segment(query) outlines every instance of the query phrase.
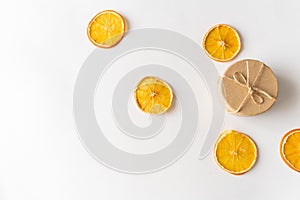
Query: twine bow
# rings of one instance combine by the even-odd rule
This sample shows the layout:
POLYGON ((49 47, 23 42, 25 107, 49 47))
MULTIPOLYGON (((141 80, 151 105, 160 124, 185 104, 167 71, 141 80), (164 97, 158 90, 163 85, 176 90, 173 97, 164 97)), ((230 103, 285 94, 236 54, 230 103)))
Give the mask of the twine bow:
POLYGON ((240 105, 234 112, 237 113, 240 111, 245 104, 248 98, 250 97, 252 101, 256 104, 262 104, 264 103, 264 99, 262 95, 264 95, 270 99, 276 100, 276 98, 272 96, 267 92, 254 86, 256 82, 260 77, 262 73, 264 68, 264 64, 261 65, 258 73, 254 80, 252 85, 250 85, 250 81, 248 61, 246 61, 246 77, 240 72, 237 71, 233 73, 233 78, 225 76, 224 77, 230 80, 232 80, 236 82, 238 84, 242 86, 247 88, 248 90, 247 94, 243 100, 240 105))

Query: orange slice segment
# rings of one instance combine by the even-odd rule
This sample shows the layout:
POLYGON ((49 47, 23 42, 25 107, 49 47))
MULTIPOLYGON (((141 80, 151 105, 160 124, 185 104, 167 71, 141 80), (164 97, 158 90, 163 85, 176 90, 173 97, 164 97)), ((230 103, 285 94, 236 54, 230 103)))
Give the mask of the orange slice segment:
POLYGON ((285 134, 282 139, 280 145, 280 154, 283 160, 289 167, 298 172, 300 172, 300 129, 294 129, 285 134))
POLYGON ((228 25, 222 24, 218 24, 211 28, 205 35, 203 39, 203 48, 208 56, 215 61, 224 62, 232 60, 239 52, 241 47, 241 44, 239 35, 236 30, 231 27, 228 25))
POLYGON ((126 30, 126 23, 124 18, 120 14, 115 11, 111 10, 106 10, 97 14, 89 23, 87 29, 87 34, 89 39, 95 46, 105 48, 109 48, 114 46, 121 41, 122 37, 123 37, 126 30))
POLYGON ((242 133, 232 130, 227 130, 222 133, 217 140, 214 147, 214 156, 215 160, 219 167, 228 172, 235 175, 240 175, 245 173, 249 171, 254 165, 256 161, 257 157, 257 149, 255 144, 252 139, 248 136, 242 133))
POLYGON ((153 77, 144 77, 138 84, 135 90, 135 99, 138 107, 144 112, 154 114, 161 114, 167 111, 170 107, 172 102, 173 96, 172 90, 170 86, 165 82, 157 78, 153 77))

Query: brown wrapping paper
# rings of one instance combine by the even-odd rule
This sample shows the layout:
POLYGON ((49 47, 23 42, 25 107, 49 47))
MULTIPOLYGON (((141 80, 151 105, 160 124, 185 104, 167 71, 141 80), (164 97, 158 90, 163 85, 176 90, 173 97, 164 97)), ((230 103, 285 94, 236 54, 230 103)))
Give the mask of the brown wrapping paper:
POLYGON ((225 100, 226 104, 227 111, 238 115, 245 116, 251 116, 259 114, 264 112, 271 108, 271 107, 276 101, 278 93, 278 85, 276 77, 270 68, 263 63, 259 61, 248 59, 237 62, 230 66, 225 72, 221 79, 222 93, 225 100))

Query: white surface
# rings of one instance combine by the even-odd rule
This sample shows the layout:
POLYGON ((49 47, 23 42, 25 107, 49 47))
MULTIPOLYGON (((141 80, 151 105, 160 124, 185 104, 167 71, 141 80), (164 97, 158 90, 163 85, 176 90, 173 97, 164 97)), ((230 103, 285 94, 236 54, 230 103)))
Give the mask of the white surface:
MULTIPOLYGON (((38 0, 24 1, 0 1, 0 50, 1 56, 0 65, 1 117, 0 136, 0 200, 28 199, 32 200, 47 199, 66 200, 99 199, 112 200, 127 199, 134 200, 141 199, 146 200, 223 199, 298 199, 297 193, 300 185, 299 174, 289 169, 280 158, 278 150, 280 138, 286 131, 299 126, 300 107, 299 60, 300 29, 298 25, 300 17, 300 3, 295 0, 288 3, 276 0, 226 1, 201 1, 197 0, 183 1, 154 0, 150 1, 133 0, 121 1, 78 1, 38 0), (83 148, 75 132, 72 115, 72 95, 74 82, 82 63, 94 48, 87 39, 85 31, 88 22, 92 16, 102 9, 114 9, 122 13, 129 21, 130 29, 149 27, 165 28, 182 33, 200 43, 203 35, 211 25, 218 23, 227 23, 236 27, 242 36, 243 48, 236 60, 244 58, 254 58, 263 61, 272 68, 278 77, 280 90, 278 103, 268 112, 257 117, 245 118, 226 115, 225 127, 239 130, 249 134, 257 143, 259 150, 259 159, 252 171, 240 177, 230 175, 220 170, 215 164, 211 155, 202 161, 198 160, 200 142, 198 138, 185 156, 169 168, 156 173, 138 176, 119 173, 106 168, 94 160, 83 148)), ((215 63, 221 73, 230 63, 221 64, 215 63)))
MULTIPOLYGON (((118 82, 130 71, 146 65, 152 66, 156 64, 168 67, 180 74, 187 81, 188 85, 197 86, 192 88, 198 103, 198 108, 200 111, 198 117, 198 124, 202 124, 198 128, 199 137, 202 139, 209 129, 212 115, 212 106, 210 102, 211 97, 203 79, 195 69, 194 67, 181 58, 165 51, 151 50, 142 50, 130 53, 118 59, 111 64, 108 69, 100 79, 99 77, 100 82, 95 92, 95 112, 98 123, 107 139, 115 146, 122 150, 135 154, 146 154, 159 151, 171 143, 176 137, 181 126, 182 116, 180 101, 174 96, 174 104, 166 116, 166 123, 165 127, 161 127, 163 131, 151 139, 141 140, 134 139, 123 133, 118 127, 112 113, 112 96, 118 82)), ((151 125, 151 117, 138 109, 135 102, 133 93, 132 98, 128 109, 132 121, 138 126, 143 127, 151 125), (144 122, 140 121, 144 118, 144 122)), ((178 95, 175 88, 173 88, 173 92, 178 95)))

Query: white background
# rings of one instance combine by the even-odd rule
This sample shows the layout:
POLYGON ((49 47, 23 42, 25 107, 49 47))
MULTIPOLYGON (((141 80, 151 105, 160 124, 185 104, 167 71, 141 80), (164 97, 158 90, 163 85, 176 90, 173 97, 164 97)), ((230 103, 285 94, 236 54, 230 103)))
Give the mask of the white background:
MULTIPOLYGON (((299 83, 300 69, 299 62, 300 30, 299 26, 300 14, 300 3, 296 1, 265 0, 237 1, 164 0, 86 1, 73 0, 63 1, 55 0, 7 1, 1 0, 0 5, 0 90, 1 94, 0 115, 0 200, 28 199, 33 200, 47 199, 66 200, 98 199, 109 200, 154 200, 238 199, 299 199, 298 194, 300 183, 299 174, 289 169, 282 161, 279 155, 279 141, 283 134, 290 129, 299 127, 300 106, 299 83), (259 160, 251 172, 239 177, 233 176, 222 171, 217 167, 211 155, 204 160, 198 160, 200 146, 196 141, 183 158, 170 167, 157 173, 145 175, 131 175, 119 173, 102 166, 88 154, 82 146, 75 132, 72 114, 72 93, 77 74, 83 62, 94 49, 86 37, 86 26, 92 16, 103 9, 114 9, 123 14, 128 20, 130 29, 149 27, 165 28, 184 34, 200 44, 203 35, 211 25, 218 23, 227 23, 237 28, 242 38, 243 48, 236 60, 244 58, 254 58, 263 61, 272 68, 278 77, 280 91, 278 101, 270 111, 256 117, 238 117, 226 115, 225 128, 236 129, 249 134, 257 143, 259 150, 259 160)), ((215 63, 221 73, 230 63, 215 63)))

